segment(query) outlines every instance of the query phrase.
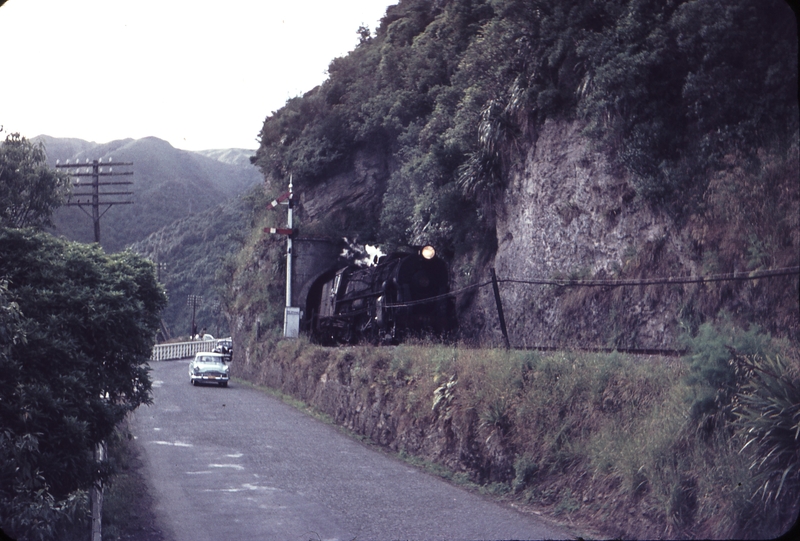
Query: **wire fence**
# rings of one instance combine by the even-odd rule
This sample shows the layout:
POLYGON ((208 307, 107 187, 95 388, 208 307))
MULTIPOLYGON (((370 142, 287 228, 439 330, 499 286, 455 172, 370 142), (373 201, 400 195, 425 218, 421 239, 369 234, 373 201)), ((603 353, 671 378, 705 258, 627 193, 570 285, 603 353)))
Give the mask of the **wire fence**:
MULTIPOLYGON (((707 283, 727 281, 735 281, 756 280, 765 278, 796 275, 800 277, 800 266, 782 268, 708 275, 704 276, 684 276, 641 279, 586 279, 558 278, 540 279, 534 278, 525 280, 517 279, 497 279, 498 284, 514 284, 537 285, 564 287, 605 287, 609 288, 654 285, 685 284, 707 283)), ((447 293, 420 300, 386 304, 386 308, 393 308, 410 307, 429 303, 460 295, 469 291, 486 287, 492 284, 492 279, 484 282, 463 287, 447 293)))
MULTIPOLYGON (((800 276, 800 266, 782 268, 718 274, 700 276, 676 276, 636 279, 575 279, 571 278, 527 279, 497 279, 492 268, 492 280, 463 287, 448 293, 414 301, 387 304, 386 308, 395 308, 412 307, 457 297, 459 295, 491 285, 495 285, 495 296, 502 335, 507 349, 511 347, 503 313, 498 284, 517 284, 566 288, 589 287, 594 288, 598 287, 605 288, 633 287, 659 285, 694 284, 734 281, 744 281, 789 276, 800 276)), ((680 356, 685 354, 685 350, 664 348, 634 348, 590 346, 584 345, 570 348, 584 351, 601 352, 610 352, 615 351, 645 355, 680 356)), ((544 351, 564 349, 563 345, 555 346, 535 345, 521 348, 544 351)))

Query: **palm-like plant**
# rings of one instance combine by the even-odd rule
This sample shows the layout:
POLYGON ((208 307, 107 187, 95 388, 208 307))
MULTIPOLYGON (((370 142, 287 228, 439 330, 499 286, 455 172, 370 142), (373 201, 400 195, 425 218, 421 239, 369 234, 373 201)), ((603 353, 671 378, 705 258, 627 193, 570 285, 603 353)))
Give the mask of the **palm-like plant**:
POLYGON ((741 451, 749 450, 752 454, 751 470, 755 472, 758 488, 754 496, 760 493, 764 503, 776 503, 782 494, 786 496, 785 501, 793 500, 800 486, 800 377, 780 355, 751 359, 739 359, 740 366, 750 372, 751 377, 741 388, 735 400, 734 413, 736 417, 737 431, 746 439, 741 451))

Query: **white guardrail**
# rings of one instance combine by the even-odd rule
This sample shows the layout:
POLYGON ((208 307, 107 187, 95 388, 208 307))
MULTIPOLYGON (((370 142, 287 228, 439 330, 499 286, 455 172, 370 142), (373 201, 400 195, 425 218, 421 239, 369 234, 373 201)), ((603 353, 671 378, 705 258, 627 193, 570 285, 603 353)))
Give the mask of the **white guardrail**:
POLYGON ((194 357, 197 352, 211 352, 221 340, 206 340, 204 341, 196 341, 175 343, 163 344, 158 344, 154 346, 151 358, 152 361, 174 360, 194 357))

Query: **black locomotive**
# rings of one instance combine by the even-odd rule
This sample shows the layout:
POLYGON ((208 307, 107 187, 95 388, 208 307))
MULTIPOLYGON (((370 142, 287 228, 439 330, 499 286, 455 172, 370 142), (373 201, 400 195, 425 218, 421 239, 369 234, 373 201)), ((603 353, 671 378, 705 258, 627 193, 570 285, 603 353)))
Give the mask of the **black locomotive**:
POLYGON ((432 246, 426 246, 413 253, 398 253, 381 257, 375 265, 364 267, 353 264, 327 272, 318 278, 310 288, 305 312, 308 318, 307 325, 313 338, 322 343, 353 343, 363 339, 373 342, 396 343, 409 334, 429 334, 441 336, 455 329, 455 305, 449 294, 449 273, 447 265, 435 252, 432 246))

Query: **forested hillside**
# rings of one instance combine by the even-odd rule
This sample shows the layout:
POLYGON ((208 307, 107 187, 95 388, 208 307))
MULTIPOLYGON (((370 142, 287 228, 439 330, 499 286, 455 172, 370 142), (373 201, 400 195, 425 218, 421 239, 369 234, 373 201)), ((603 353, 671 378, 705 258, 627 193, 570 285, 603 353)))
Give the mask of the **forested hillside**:
POLYGON ((757 167, 757 151, 791 143, 797 134, 796 24, 789 8, 779 0, 660 2, 640 0, 546 2, 461 0, 453 1, 405 0, 390 8, 375 36, 364 40, 350 55, 331 62, 328 80, 301 98, 296 98, 265 121, 256 163, 271 177, 280 178, 292 171, 297 187, 310 187, 350 163, 356 149, 369 144, 389 153, 395 161, 380 218, 382 241, 414 242, 424 232, 454 246, 468 238, 476 211, 485 226, 491 227, 491 212, 480 212, 499 195, 523 140, 533 138, 546 118, 582 119, 588 135, 633 174, 639 196, 676 213, 693 211, 706 185, 705 171, 726 168, 725 157, 734 152, 757 167), (465 204, 475 212, 461 212, 465 204))
POLYGON ((202 296, 202 300, 197 306, 195 320, 199 330, 205 329, 216 337, 230 336, 229 321, 225 314, 225 299, 222 294, 230 278, 233 257, 241 248, 245 240, 251 208, 250 198, 246 195, 232 198, 217 206, 175 221, 168 226, 131 245, 133 251, 146 257, 159 265, 159 279, 167 291, 169 302, 161 315, 169 335, 160 338, 187 338, 191 333, 192 309, 188 304, 188 295, 202 296))
MULTIPOLYGON (((686 1, 628 0, 589 2, 582 0, 403 0, 388 10, 375 34, 361 31, 362 41, 348 56, 332 60, 327 80, 265 119, 255 162, 266 175, 268 196, 281 194, 291 173, 299 200, 299 234, 340 235, 388 245, 434 243, 451 262, 455 286, 485 281, 487 267, 496 265, 506 278, 622 278, 727 273, 798 265, 798 174, 797 29, 792 10, 781 0, 686 1), (334 191, 364 183, 355 204, 335 199, 334 191)), ((797 336, 797 279, 683 289, 655 288, 610 292, 508 291, 514 313, 510 332, 519 340, 560 343, 573 334, 588 343, 615 346, 676 345, 679 331, 731 312, 741 325, 758 324, 777 334, 797 336), (530 307, 540 311, 526 320, 530 307)), ((485 294, 460 299, 461 325, 473 336, 491 337, 497 332, 485 294)), ((242 267, 239 277, 244 282, 251 270, 242 267)))
MULTIPOLYGON (((242 193, 259 182, 260 177, 256 168, 247 162, 252 151, 233 149, 212 151, 192 152, 175 149, 168 142, 152 137, 135 140, 128 139, 99 144, 73 139, 63 139, 41 136, 34 139, 45 145, 49 164, 93 160, 132 162, 132 166, 121 169, 134 172, 132 176, 115 180, 133 180, 133 185, 123 187, 134 195, 113 200, 132 200, 135 204, 113 206, 101 217, 101 245, 109 252, 118 251, 179 219, 213 208, 242 193)), ((76 207, 64 207, 54 215, 55 233, 82 242, 94 241, 92 219, 76 207)))
MULTIPOLYGON (((133 171, 133 175, 113 180, 133 180, 132 186, 101 187, 101 191, 132 191, 134 195, 114 197, 113 200, 133 200, 133 204, 100 208, 101 245, 109 253, 130 248, 160 264, 159 275, 169 294, 169 302, 162 315, 162 320, 171 336, 189 336, 191 325, 191 308, 187 307, 187 295, 203 296, 196 315, 199 326, 214 334, 228 335, 228 322, 221 310, 216 277, 222 263, 240 248, 245 208, 241 197, 258 184, 262 177, 250 161, 252 151, 240 149, 223 149, 192 152, 176 149, 167 142, 153 137, 135 140, 127 139, 101 144, 81 140, 38 136, 33 141, 44 145, 49 165, 97 160, 134 163, 129 167, 120 167, 124 171, 133 171)), ((55 227, 51 230, 56 235, 86 243, 94 242, 91 208, 61 207, 53 216, 55 227)), ((112 177, 102 177, 102 182, 112 177)))

